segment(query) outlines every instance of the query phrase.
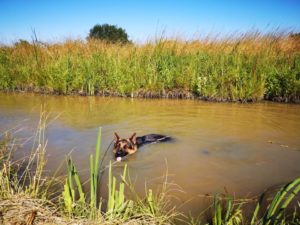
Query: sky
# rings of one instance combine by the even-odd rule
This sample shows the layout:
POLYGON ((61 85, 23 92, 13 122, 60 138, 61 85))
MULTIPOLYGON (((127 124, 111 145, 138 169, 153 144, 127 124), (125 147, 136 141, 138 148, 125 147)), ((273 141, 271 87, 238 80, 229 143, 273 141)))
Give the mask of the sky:
POLYGON ((31 40, 34 29, 40 41, 51 42, 62 41, 69 38, 78 39, 83 39, 87 37, 90 29, 96 24, 102 24, 106 23, 116 25, 125 29, 130 39, 136 42, 144 42, 159 36, 187 39, 186 40, 198 38, 207 35, 217 35, 221 36, 246 32, 252 30, 257 30, 265 32, 277 29, 288 31, 300 32, 300 0, 195 0, 108 0, 104 1, 74 0, 0 0, 0 43, 12 43, 20 39, 31 40))

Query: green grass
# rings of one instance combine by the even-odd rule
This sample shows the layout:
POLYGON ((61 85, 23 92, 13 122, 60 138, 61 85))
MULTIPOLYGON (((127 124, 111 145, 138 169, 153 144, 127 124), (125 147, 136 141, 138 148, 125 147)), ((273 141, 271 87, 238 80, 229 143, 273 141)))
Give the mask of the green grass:
POLYGON ((210 38, 192 41, 167 40, 163 38, 159 40, 141 45, 127 44, 128 45, 110 44, 98 41, 67 40, 63 43, 43 44, 36 40, 31 43, 20 41, 11 46, 0 46, 0 90, 15 91, 31 91, 44 93, 61 94, 108 95, 143 97, 188 97, 192 96, 212 100, 247 101, 256 101, 262 99, 285 101, 300 101, 300 37, 276 32, 263 35, 257 32, 250 32, 235 38, 225 38, 221 40, 210 38))
POLYGON ((271 200, 265 199, 266 193, 263 193, 256 201, 256 207, 254 208, 251 216, 247 215, 243 210, 243 206, 249 202, 241 200, 234 201, 233 197, 225 197, 215 196, 212 207, 212 214, 211 219, 209 224, 216 225, 233 225, 248 224, 253 225, 288 224, 300 224, 300 218, 299 213, 300 207, 299 203, 300 202, 294 203, 294 213, 291 213, 291 209, 287 210, 289 205, 292 201, 296 202, 298 200, 299 201, 300 183, 300 178, 297 178, 284 186, 279 190, 271 200), (264 201, 266 201, 266 206, 262 206, 264 201), (298 196, 297 200, 295 200, 295 196, 298 196))
POLYGON ((172 204, 168 196, 168 188, 167 175, 160 192, 155 193, 150 189, 146 189, 145 197, 140 197, 135 191, 128 175, 128 169, 125 163, 123 171, 118 177, 113 176, 114 162, 106 166, 101 165, 101 129, 99 129, 96 145, 95 156, 90 155, 90 169, 89 190, 85 189, 75 165, 70 156, 67 159, 67 175, 62 179, 55 177, 47 177, 44 172, 46 163, 45 152, 47 144, 45 134, 47 114, 41 112, 41 118, 35 135, 32 151, 29 157, 16 161, 11 157, 16 149, 15 139, 11 138, 7 133, 1 134, 0 151, 0 222, 4 223, 45 224, 43 223, 64 224, 76 223, 85 224, 121 224, 125 223, 134 224, 183 224, 239 225, 243 224, 258 225, 285 224, 300 224, 300 218, 299 213, 300 207, 299 203, 300 177, 281 187, 273 197, 266 197, 268 193, 263 193, 259 198, 250 200, 240 199, 235 199, 229 196, 215 195, 211 205, 206 211, 200 212, 198 218, 181 214, 172 204), (99 196, 97 190, 101 181, 108 185, 108 196, 99 196), (105 171, 108 173, 108 180, 101 180, 99 174, 105 171), (250 212, 244 206, 251 204, 255 206, 250 212))

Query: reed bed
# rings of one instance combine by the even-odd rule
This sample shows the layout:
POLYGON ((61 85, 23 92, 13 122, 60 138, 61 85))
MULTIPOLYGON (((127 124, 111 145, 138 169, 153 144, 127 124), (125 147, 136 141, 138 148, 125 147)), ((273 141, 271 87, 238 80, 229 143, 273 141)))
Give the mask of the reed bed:
POLYGON ((292 102, 299 101, 300 97, 300 36, 279 32, 264 34, 257 32, 249 32, 237 37, 233 36, 221 39, 210 37, 192 41, 172 40, 163 38, 140 45, 134 44, 111 44, 95 40, 67 40, 61 43, 41 43, 35 38, 31 43, 20 40, 12 46, 0 46, 0 91, 28 91, 44 93, 70 95, 68 94, 91 95, 172 98, 197 98, 220 101, 257 101, 263 99, 278 101, 292 102))

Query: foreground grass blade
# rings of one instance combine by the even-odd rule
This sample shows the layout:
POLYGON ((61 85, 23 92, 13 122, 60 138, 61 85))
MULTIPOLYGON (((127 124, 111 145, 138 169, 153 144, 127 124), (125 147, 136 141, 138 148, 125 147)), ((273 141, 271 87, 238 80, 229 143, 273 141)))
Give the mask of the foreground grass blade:
POLYGON ((96 200, 95 202, 96 197, 95 194, 96 190, 95 188, 96 184, 93 182, 95 182, 94 175, 94 158, 92 154, 90 156, 90 204, 91 208, 95 208, 96 206, 96 200))
POLYGON ((299 192, 300 190, 300 183, 298 182, 297 181, 297 186, 295 186, 295 187, 289 194, 286 199, 281 206, 278 212, 278 214, 276 218, 276 221, 280 220, 280 218, 281 218, 284 211, 290 203, 299 192))
POLYGON ((98 133, 96 145, 95 154, 95 159, 91 153, 90 158, 90 198, 91 196, 90 204, 92 208, 96 209, 97 207, 97 191, 99 168, 100 157, 101 149, 101 128, 99 128, 98 133))
POLYGON ((232 198, 228 198, 227 201, 227 208, 225 218, 226 223, 229 219, 231 215, 233 207, 233 200, 232 198))
POLYGON ((100 158, 101 150, 101 126, 98 131, 98 133, 96 145, 95 157, 95 161, 94 165, 95 165, 94 169, 94 173, 97 180, 98 179, 99 167, 100 158))
POLYGON ((250 224, 253 225, 256 223, 259 210, 260 210, 262 203, 263 200, 265 196, 265 193, 261 194, 261 195, 257 203, 254 211, 252 216, 250 224))
POLYGON ((71 189, 69 185, 68 179, 67 178, 64 186, 64 190, 62 194, 65 206, 66 209, 68 213, 71 213, 72 212, 72 208, 73 202, 72 193, 71 189))
MULTIPOLYGON (((295 187, 296 191, 298 191, 299 193, 300 178, 298 178, 293 181, 289 183, 282 188, 278 191, 270 205, 264 218, 264 224, 269 225, 271 222, 273 218, 274 220, 277 216, 277 210, 279 206, 282 202, 284 198, 288 193, 290 191, 295 187)), ((288 198, 286 202, 285 203, 285 208, 287 205, 292 199, 295 195, 292 193, 288 198)))
POLYGON ((154 203, 152 189, 150 189, 148 190, 147 199, 151 213, 154 215, 155 215, 154 203))

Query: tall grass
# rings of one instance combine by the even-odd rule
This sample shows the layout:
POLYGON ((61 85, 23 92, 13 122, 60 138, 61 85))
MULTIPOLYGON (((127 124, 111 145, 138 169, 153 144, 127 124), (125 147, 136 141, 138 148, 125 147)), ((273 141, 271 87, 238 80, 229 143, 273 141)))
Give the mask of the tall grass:
POLYGON ((62 43, 50 44, 43 44, 36 40, 31 43, 21 41, 12 46, 0 46, 0 90, 9 90, 30 91, 61 94, 110 95, 142 97, 199 97, 212 100, 253 101, 264 99, 287 101, 298 101, 300 97, 300 36, 280 33, 261 34, 257 32, 251 32, 240 36, 221 39, 210 38, 193 41, 167 40, 162 38, 155 42, 151 42, 141 45, 130 44, 126 45, 105 43, 100 41, 92 40, 87 42, 79 40, 68 40, 62 43))
POLYGON ((41 223, 41 221, 45 221, 53 223, 57 222, 57 218, 53 212, 55 212, 55 207, 52 201, 57 195, 57 191, 51 188, 57 186, 60 182, 54 177, 47 177, 45 170, 46 161, 45 154, 47 143, 44 132, 46 126, 45 122, 47 117, 47 113, 41 113, 41 118, 38 124, 36 132, 33 137, 33 145, 29 156, 15 160, 13 158, 14 153, 20 146, 17 141, 6 132, 0 135, 0 224, 27 224, 29 225, 41 223))

